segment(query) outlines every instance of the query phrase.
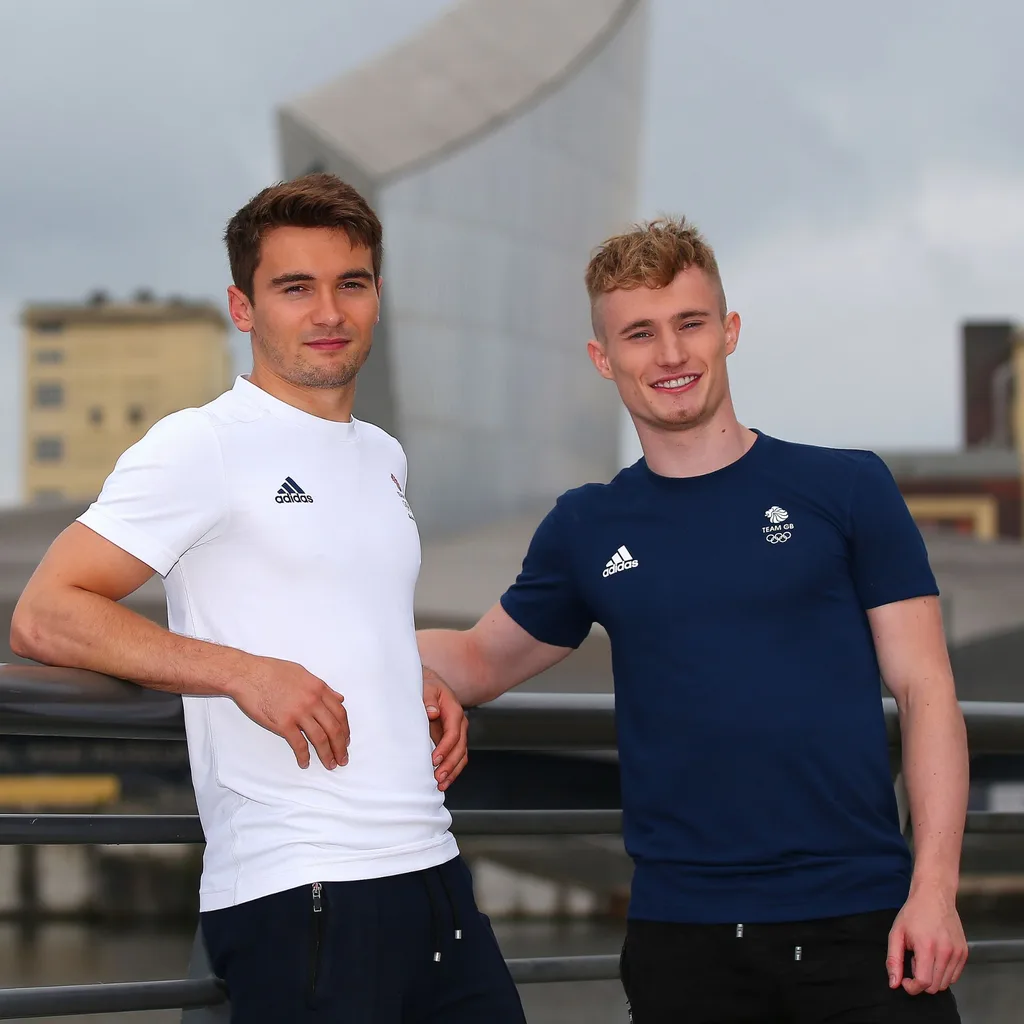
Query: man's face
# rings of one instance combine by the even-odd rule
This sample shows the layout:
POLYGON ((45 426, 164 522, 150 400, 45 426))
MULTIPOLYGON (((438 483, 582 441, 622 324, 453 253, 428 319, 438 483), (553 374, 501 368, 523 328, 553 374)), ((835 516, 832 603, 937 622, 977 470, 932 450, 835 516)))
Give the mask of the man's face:
POLYGON ((254 362, 292 385, 309 388, 338 389, 352 382, 369 354, 374 326, 379 314, 379 281, 374 280, 371 251, 362 245, 353 246, 345 231, 327 228, 276 227, 262 238, 260 258, 254 277, 252 302, 236 287, 229 288, 229 309, 237 328, 252 334, 254 362))
POLYGON ((719 286, 700 269, 692 266, 679 273, 669 285, 660 289, 641 288, 615 291, 599 297, 593 310, 598 337, 589 343, 588 352, 600 374, 615 383, 624 404, 635 419, 659 429, 684 430, 710 421, 729 395, 726 361, 738 342, 740 320, 735 312, 723 317, 719 286))

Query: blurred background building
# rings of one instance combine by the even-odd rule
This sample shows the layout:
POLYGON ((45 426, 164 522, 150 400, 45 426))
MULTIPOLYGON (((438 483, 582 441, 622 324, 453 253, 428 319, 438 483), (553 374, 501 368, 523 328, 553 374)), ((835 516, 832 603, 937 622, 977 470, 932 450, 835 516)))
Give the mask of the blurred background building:
POLYGON ((94 498, 118 457, 157 420, 181 408, 206 404, 230 386, 232 373, 225 316, 213 305, 176 300, 158 301, 147 292, 139 292, 131 302, 112 302, 101 292, 82 304, 36 304, 23 310, 24 358, 23 500, 28 504, 94 498))
POLYGON ((963 448, 952 452, 897 452, 881 453, 896 478, 915 519, 925 530, 940 530, 987 541, 999 538, 1020 540, 1022 533, 1022 500, 1021 473, 1024 432, 1024 332, 1011 322, 967 322, 962 327, 963 448))
POLYGON ((279 112, 281 154, 287 178, 320 169, 334 172, 360 189, 382 217, 385 243, 383 309, 373 355, 361 374, 355 413, 398 435, 410 458, 410 496, 426 534, 482 524, 549 501, 568 486, 612 476, 618 465, 619 406, 612 388, 587 367, 583 349, 591 330, 582 276, 592 246, 636 216, 647 36, 647 5, 641 0, 472 0, 456 5, 402 45, 379 58, 284 105, 279 112))

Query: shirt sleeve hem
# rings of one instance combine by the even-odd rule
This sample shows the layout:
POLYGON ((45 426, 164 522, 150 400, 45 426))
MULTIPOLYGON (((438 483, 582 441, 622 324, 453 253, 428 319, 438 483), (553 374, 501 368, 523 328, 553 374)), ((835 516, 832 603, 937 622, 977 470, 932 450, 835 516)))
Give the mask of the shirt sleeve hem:
POLYGON ((567 648, 578 649, 589 634, 589 629, 582 636, 569 638, 549 635, 541 635, 544 630, 538 630, 534 624, 526 620, 515 606, 513 602, 507 599, 507 593, 500 598, 500 605, 513 621, 533 637, 537 641, 551 646, 567 648))
POLYGON ((922 597, 936 597, 941 594, 936 584, 923 584, 910 585, 900 588, 894 587, 873 595, 864 604, 865 612, 887 605, 922 597))
POLYGON ((149 566, 162 577, 166 576, 178 559, 162 545, 134 526, 118 520, 95 506, 91 506, 77 520, 102 537, 149 566))

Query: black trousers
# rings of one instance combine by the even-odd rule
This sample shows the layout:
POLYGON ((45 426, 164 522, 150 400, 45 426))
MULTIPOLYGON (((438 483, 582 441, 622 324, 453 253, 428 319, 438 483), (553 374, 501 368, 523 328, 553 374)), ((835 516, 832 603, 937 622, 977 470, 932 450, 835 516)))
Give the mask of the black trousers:
POLYGON ((888 935, 897 911, 885 911, 806 922, 760 925, 697 925, 629 920, 621 960, 621 973, 633 1024, 957 1024, 960 1019, 952 992, 911 996, 902 989, 890 990, 886 966, 888 935))
POLYGON ((520 1024, 526 1024, 519 998, 487 918, 476 909, 470 873, 460 857, 439 867, 403 875, 359 881, 317 883, 201 915, 202 930, 214 972, 225 981, 230 999, 232 1024, 520 1024))

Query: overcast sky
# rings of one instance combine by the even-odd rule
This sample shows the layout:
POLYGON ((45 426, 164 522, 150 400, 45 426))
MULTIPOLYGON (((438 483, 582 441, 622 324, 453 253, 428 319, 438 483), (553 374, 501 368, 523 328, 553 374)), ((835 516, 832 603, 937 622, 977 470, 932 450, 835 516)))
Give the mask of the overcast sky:
MULTIPOLYGON (((958 328, 963 317, 1024 319, 1024 60, 1024 6, 1015 0, 864 0, 854 5, 808 0, 652 0, 647 125, 639 215, 684 212, 702 227, 718 251, 730 303, 744 318, 743 336, 730 366, 741 419, 770 433, 811 442, 884 448, 954 446, 960 431, 958 328)), ((225 216, 279 174, 272 113, 278 102, 322 82, 390 45, 449 5, 443 0, 36 0, 27 4, 0 0, 0 380, 0 501, 16 495, 20 412, 17 310, 28 299, 75 299, 100 286, 121 295, 138 288, 219 299, 227 274, 219 236, 225 216)))

